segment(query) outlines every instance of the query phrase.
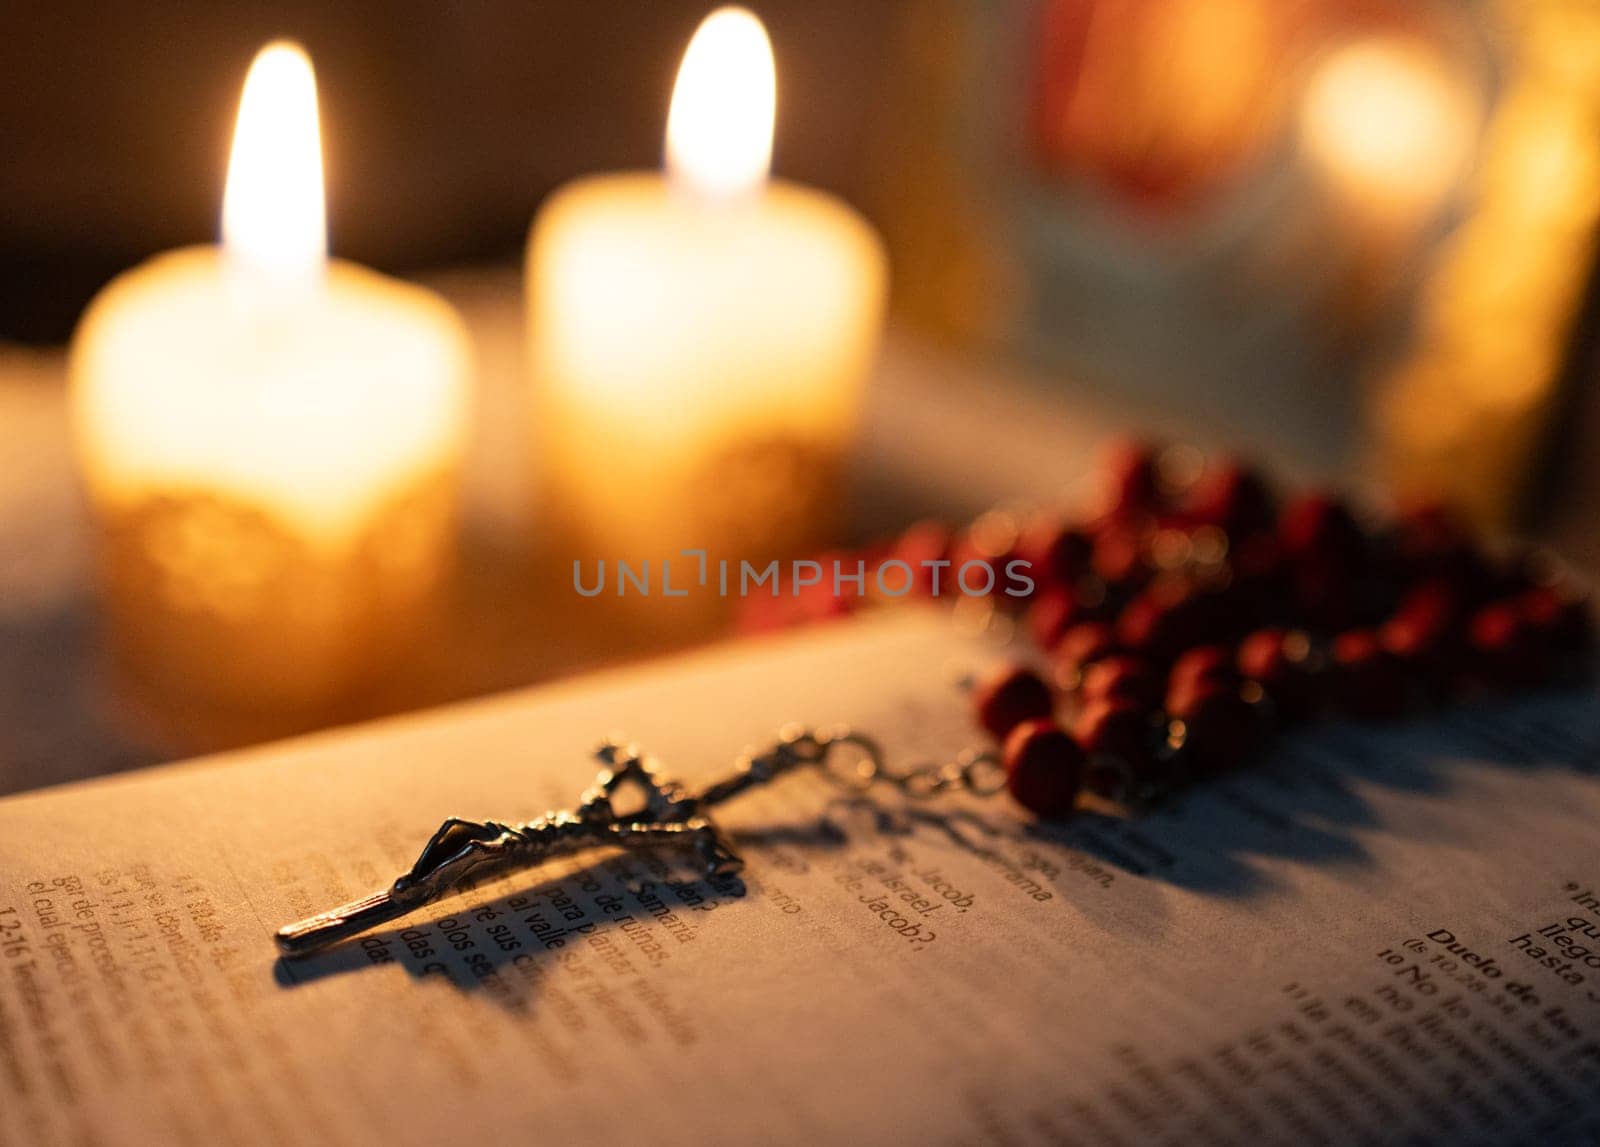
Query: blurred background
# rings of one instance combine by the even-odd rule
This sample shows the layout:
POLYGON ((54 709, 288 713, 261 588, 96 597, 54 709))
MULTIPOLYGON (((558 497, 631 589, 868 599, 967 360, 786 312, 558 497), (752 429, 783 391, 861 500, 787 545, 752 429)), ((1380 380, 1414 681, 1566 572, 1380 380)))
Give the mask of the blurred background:
MULTIPOLYGON (((1596 222, 1600 219, 1600 6, 1577 0, 766 0, 749 4, 768 25, 778 68, 775 174, 831 190, 860 209, 885 236, 892 270, 890 332, 871 386, 853 472, 846 537, 869 537, 927 513, 960 519, 998 500, 1046 497, 1081 474, 1096 440, 1132 429, 1252 453, 1298 479, 1444 494, 1482 524, 1554 538, 1581 563, 1599 563, 1595 315, 1596 222)), ((561 625, 527 606, 528 464, 521 422, 521 258, 533 212, 550 190, 583 173, 659 166, 667 104, 683 47, 709 6, 680 0, 193 3, 153 0, 113 5, 12 0, 0 53, 0 643, 0 788, 19 788, 281 732, 277 726, 218 732, 129 716, 138 706, 106 698, 93 620, 89 532, 67 443, 62 349, 88 299, 116 273, 167 247, 214 240, 240 79, 257 47, 277 35, 300 39, 316 62, 322 105, 331 247, 337 254, 434 285, 466 313, 479 353, 478 422, 467 482, 463 604, 431 655, 359 705, 302 726, 411 708, 656 651, 683 640, 632 628, 561 625)))
MULTIPOLYGON (((685 2, 525 3, 242 2, 221 5, 165 0, 113 5, 22 2, 8 8, 9 34, 0 48, 1 117, 7 160, 0 182, 7 204, 0 232, 0 335, 31 342, 64 342, 84 303, 111 275, 160 250, 216 237, 230 139, 244 71, 260 45, 282 35, 300 41, 316 63, 321 104, 332 247, 346 257, 396 273, 520 256, 533 210, 545 193, 578 174, 659 165, 667 105, 684 47, 711 5, 685 2)), ((915 6, 822 0, 755 6, 769 28, 778 58, 784 109, 776 145, 783 173, 862 200, 870 182, 869 115, 883 103, 891 45, 915 6)))

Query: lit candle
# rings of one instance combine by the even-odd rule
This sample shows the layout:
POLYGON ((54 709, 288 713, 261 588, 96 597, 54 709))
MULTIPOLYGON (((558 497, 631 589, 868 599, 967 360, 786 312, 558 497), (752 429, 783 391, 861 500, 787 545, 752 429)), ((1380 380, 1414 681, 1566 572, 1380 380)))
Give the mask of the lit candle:
POLYGON ((610 174, 576 181, 551 197, 532 227, 527 265, 531 353, 545 500, 557 529, 586 559, 670 559, 687 546, 735 559, 796 551, 825 540, 864 381, 880 338, 887 265, 879 237, 854 210, 823 192, 769 178, 776 86, 770 45, 760 21, 743 9, 725 8, 711 14, 695 33, 679 72, 668 119, 665 175, 649 172, 610 174))
POLYGON ((466 432, 470 354, 465 328, 447 304, 429 292, 327 257, 315 80, 308 57, 295 45, 275 42, 257 55, 241 99, 224 201, 223 245, 166 252, 116 279, 90 304, 71 350, 72 407, 78 453, 100 524, 105 604, 118 657, 142 677, 184 694, 255 710, 323 705, 353 688, 394 649, 443 579, 453 547, 455 477, 466 432))
POLYGON ((1373 35, 1343 44, 1321 60, 1308 79, 1299 118, 1300 141, 1308 158, 1351 227, 1382 248, 1390 249, 1408 242, 1435 215, 1457 184, 1470 157, 1480 115, 1477 97, 1456 61, 1419 39, 1398 35, 1373 35))

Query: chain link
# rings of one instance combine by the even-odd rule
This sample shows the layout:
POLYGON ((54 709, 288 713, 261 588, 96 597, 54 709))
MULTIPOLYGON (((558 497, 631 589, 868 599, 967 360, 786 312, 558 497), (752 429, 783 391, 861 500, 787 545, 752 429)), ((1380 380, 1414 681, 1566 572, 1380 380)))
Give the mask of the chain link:
POLYGON ((881 745, 867 735, 843 727, 837 730, 796 732, 793 736, 817 747, 816 762, 834 781, 863 792, 875 783, 889 784, 912 798, 927 799, 953 791, 965 791, 980 797, 994 796, 1005 788, 1005 772, 998 754, 990 750, 968 748, 951 761, 918 763, 898 772, 889 770, 881 745))

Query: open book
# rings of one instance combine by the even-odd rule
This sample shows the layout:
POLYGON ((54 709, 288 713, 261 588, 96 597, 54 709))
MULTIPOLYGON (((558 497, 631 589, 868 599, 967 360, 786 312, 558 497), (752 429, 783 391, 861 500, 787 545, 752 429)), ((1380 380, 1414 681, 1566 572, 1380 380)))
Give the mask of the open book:
POLYGON ((1064 827, 1036 827, 1004 799, 859 797, 816 775, 794 775, 727 804, 717 816, 749 863, 740 880, 702 883, 670 853, 592 853, 494 879, 319 956, 279 963, 274 928, 390 883, 448 814, 510 822, 573 806, 595 776, 594 743, 622 730, 690 786, 723 775, 742 748, 768 742, 785 722, 850 723, 880 738, 894 763, 951 754, 976 740, 952 676, 985 656, 937 615, 907 612, 348 732, 0 801, 0 1143, 856 1142, 860 1143, 1593 1142, 1600 1122, 1600 699, 1556 694, 1379 731, 1327 725, 1283 744, 1266 761, 1131 820, 1089 814, 1064 827))

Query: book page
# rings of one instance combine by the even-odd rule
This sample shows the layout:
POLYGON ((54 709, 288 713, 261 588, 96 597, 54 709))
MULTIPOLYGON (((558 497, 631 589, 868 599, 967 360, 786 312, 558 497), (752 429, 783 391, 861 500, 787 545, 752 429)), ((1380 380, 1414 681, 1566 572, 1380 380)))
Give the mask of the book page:
POLYGON ((912 800, 887 789, 862 798, 812 773, 788 776, 717 811, 748 865, 741 878, 702 882, 672 853, 593 852, 495 878, 320 956, 279 962, 274 928, 391 883, 446 815, 513 821, 572 806, 595 776, 594 743, 621 730, 692 787, 724 775, 741 749, 767 743, 785 722, 849 723, 881 739, 897 766, 977 743, 953 675, 993 655, 932 614, 906 612, 358 730, 0 801, 0 1143, 856 1142, 861 1143, 1589 1142, 1600 1123, 1600 706, 1589 692, 1475 707, 1392 729, 1323 726, 1282 743, 1262 762, 1131 819, 1088 814, 1065 826, 1036 827, 1004 797, 912 800))

